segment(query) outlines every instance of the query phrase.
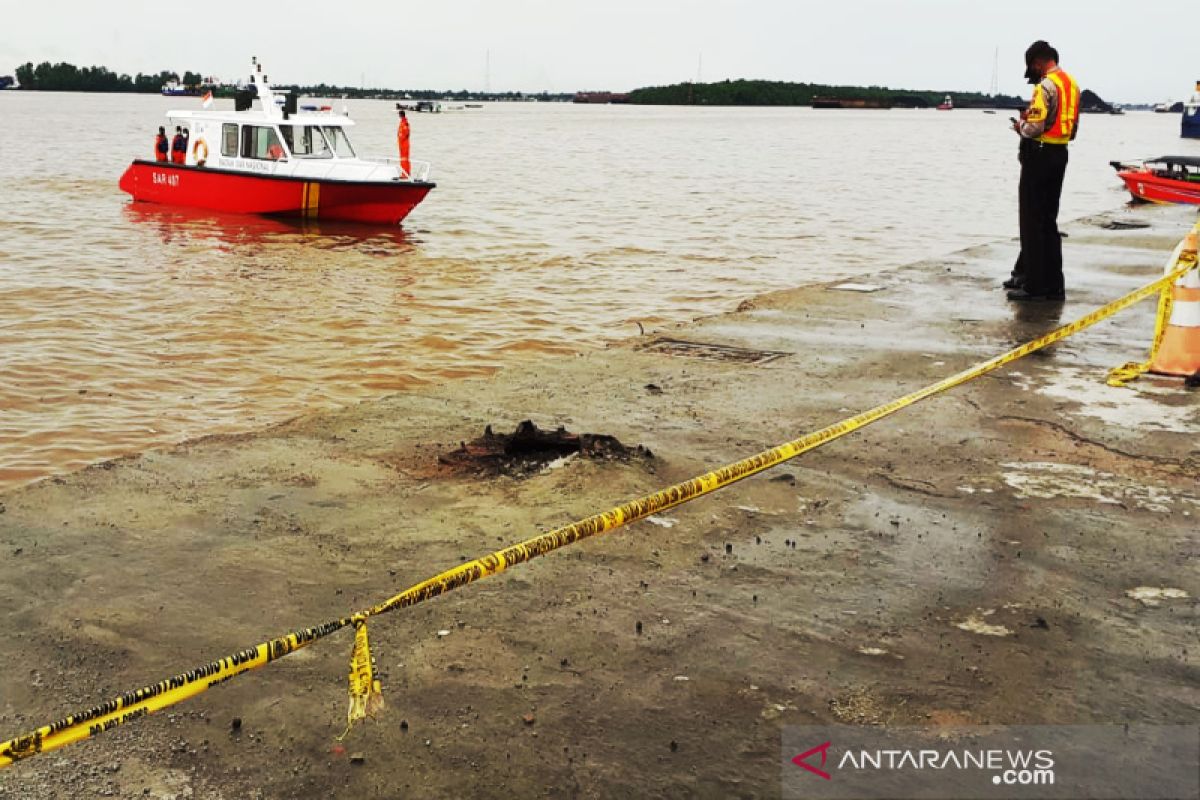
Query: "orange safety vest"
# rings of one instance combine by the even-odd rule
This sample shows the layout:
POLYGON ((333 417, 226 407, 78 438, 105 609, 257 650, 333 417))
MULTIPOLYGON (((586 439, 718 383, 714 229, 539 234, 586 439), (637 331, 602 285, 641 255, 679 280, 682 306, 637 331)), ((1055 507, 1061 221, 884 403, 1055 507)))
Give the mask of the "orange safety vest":
MULTIPOLYGON (((1079 116, 1080 91, 1078 85, 1072 77, 1063 70, 1059 69, 1045 76, 1054 83, 1058 92, 1058 107, 1056 119, 1046 127, 1038 140, 1042 142, 1054 144, 1066 144, 1074 139, 1079 116)), ((1037 95, 1043 92, 1039 84, 1037 95)))

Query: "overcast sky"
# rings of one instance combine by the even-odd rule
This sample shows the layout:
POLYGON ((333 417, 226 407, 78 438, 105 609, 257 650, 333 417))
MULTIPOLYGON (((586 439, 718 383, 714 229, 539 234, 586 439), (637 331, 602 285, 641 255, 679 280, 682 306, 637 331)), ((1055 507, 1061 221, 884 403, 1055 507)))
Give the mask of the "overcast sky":
POLYGON ((791 0, 599 0, 488 0, 291 2, 169 2, 6 0, 0 19, 0 75, 27 61, 67 61, 80 65, 103 65, 122 73, 195 70, 233 80, 244 73, 251 54, 261 57, 273 82, 360 84, 390 88, 485 89, 532 91, 617 90, 696 79, 755 78, 927 89, 989 90, 994 52, 999 48, 999 91, 1025 95, 1023 51, 1032 40, 1045 37, 1060 50, 1065 67, 1106 100, 1125 102, 1182 99, 1200 77, 1200 1, 1156 0, 1140 3, 1111 0, 825 0, 816 4, 791 0))

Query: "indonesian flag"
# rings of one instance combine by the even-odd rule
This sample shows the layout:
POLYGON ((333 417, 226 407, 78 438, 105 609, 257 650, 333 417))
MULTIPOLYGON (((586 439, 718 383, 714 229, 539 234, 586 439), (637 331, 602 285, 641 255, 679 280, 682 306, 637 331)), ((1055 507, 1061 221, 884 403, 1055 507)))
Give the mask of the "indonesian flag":
POLYGON ((211 91, 206 91, 202 97, 202 106, 206 109, 212 106, 213 102, 213 96, 211 91))

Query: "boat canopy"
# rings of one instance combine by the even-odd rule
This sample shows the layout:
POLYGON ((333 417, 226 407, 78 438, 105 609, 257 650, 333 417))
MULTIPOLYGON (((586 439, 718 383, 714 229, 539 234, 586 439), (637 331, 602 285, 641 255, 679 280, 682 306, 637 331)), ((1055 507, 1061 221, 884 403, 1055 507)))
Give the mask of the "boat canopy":
POLYGON ((1161 157, 1148 159, 1143 163, 1160 163, 1200 168, 1200 157, 1190 156, 1163 156, 1161 157))

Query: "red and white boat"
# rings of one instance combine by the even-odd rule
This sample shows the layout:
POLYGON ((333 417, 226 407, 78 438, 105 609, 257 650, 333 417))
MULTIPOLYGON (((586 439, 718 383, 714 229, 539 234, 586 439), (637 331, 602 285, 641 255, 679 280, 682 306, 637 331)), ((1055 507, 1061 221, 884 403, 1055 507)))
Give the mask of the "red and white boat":
POLYGON ((136 158, 122 176, 118 185, 136 201, 211 209, 224 212, 286 216, 392 225, 398 224, 436 185, 428 180, 430 166, 427 162, 358 157, 346 132, 355 124, 348 116, 335 114, 327 106, 317 112, 297 111, 295 95, 274 92, 256 59, 248 86, 235 98, 235 110, 210 109, 168 112, 168 139, 178 125, 189 133, 187 150, 181 163, 136 158))
POLYGON ((1200 157, 1184 156, 1163 156, 1134 164, 1110 162, 1135 199, 1149 202, 1164 203, 1200 204, 1200 157))

